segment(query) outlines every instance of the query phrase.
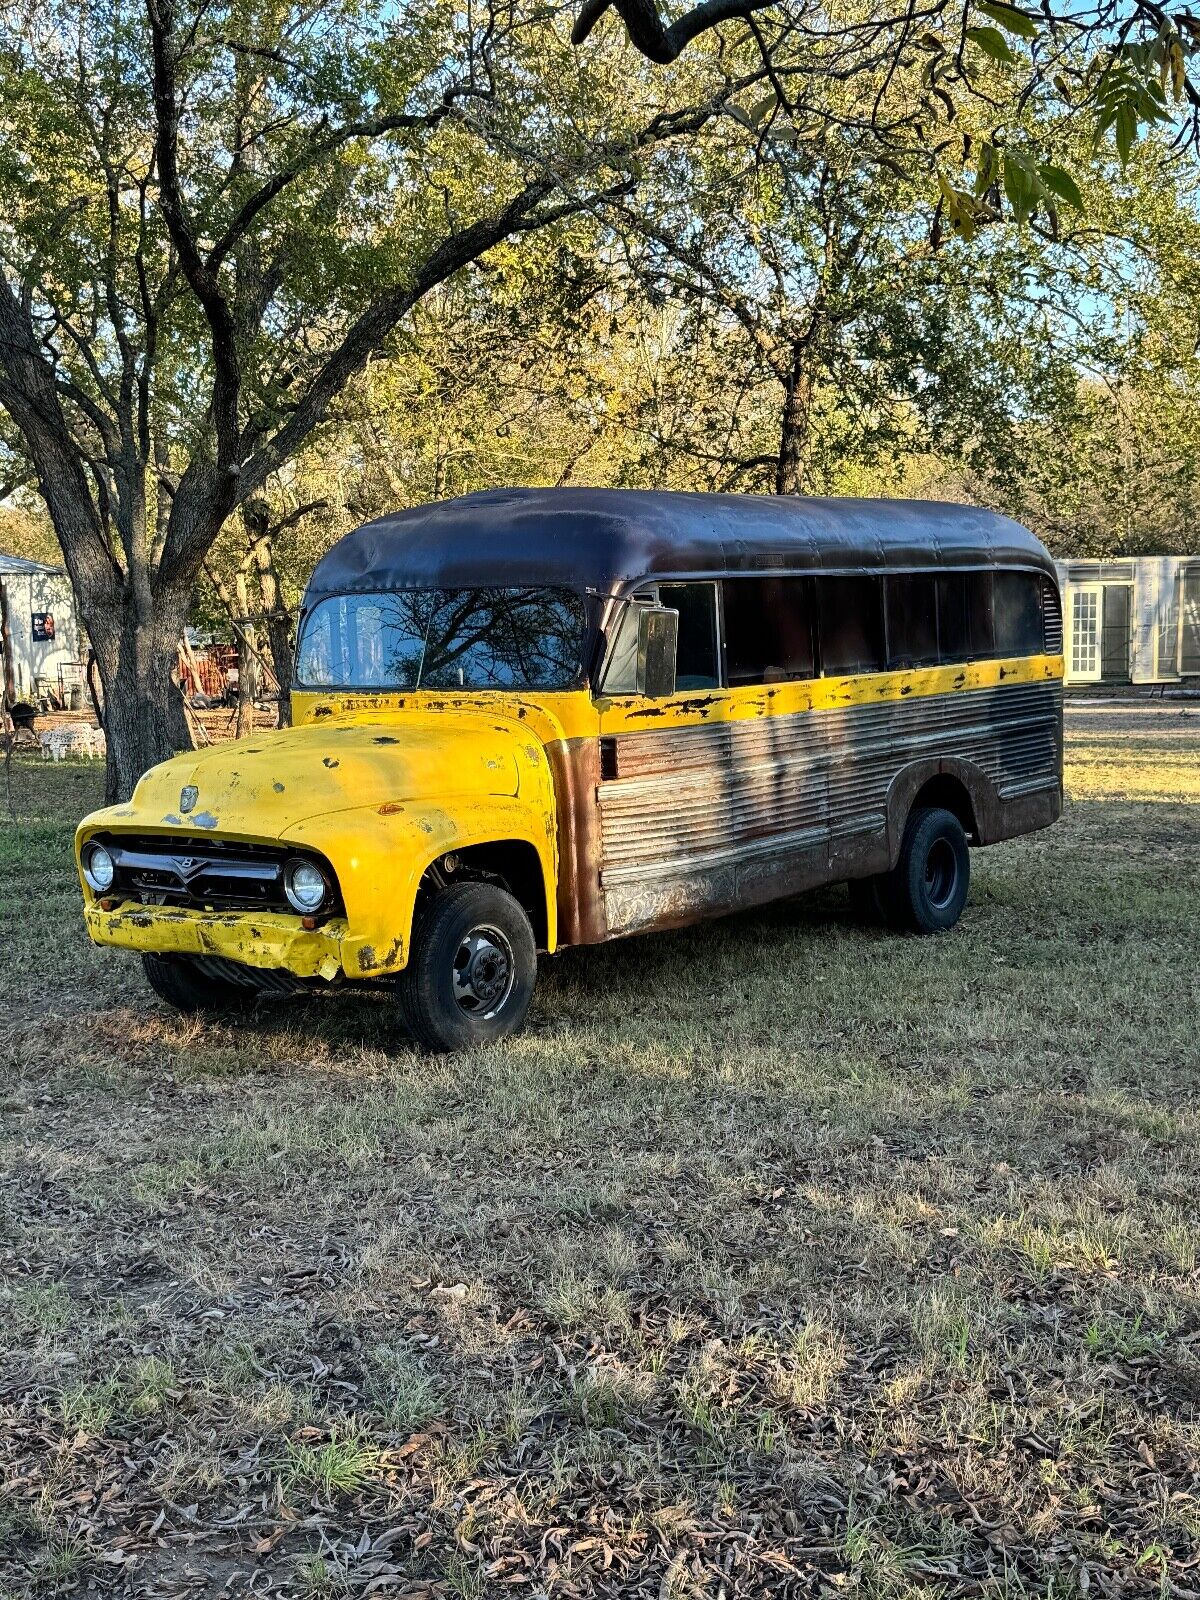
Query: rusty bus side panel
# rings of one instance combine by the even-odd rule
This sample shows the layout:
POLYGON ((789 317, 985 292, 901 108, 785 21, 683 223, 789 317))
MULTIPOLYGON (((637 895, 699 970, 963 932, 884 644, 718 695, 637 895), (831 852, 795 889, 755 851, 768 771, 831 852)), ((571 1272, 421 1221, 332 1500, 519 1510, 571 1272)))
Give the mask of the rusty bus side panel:
MULTIPOLYGON (((1061 685, 1051 682, 1017 684, 902 700, 627 734, 616 738, 616 776, 599 780, 599 890, 606 936, 677 924, 850 877, 868 875, 894 864, 912 797, 933 776, 959 783, 969 802, 973 837, 982 844, 1052 823, 1061 807, 1061 685)), ((586 902, 592 842, 581 868, 576 893, 586 902)))

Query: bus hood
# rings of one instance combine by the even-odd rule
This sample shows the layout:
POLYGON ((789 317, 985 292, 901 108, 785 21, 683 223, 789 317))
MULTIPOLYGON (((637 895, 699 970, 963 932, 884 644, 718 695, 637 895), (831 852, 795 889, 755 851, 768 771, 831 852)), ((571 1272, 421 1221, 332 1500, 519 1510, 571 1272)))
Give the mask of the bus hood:
POLYGON ((150 770, 140 781, 129 805, 110 809, 97 822, 193 833, 202 830, 259 840, 282 837, 300 822, 353 808, 481 796, 515 796, 519 788, 517 754, 531 743, 524 729, 520 739, 497 719, 456 715, 452 718, 407 719, 386 725, 310 725, 255 735, 247 740, 182 754, 150 770))

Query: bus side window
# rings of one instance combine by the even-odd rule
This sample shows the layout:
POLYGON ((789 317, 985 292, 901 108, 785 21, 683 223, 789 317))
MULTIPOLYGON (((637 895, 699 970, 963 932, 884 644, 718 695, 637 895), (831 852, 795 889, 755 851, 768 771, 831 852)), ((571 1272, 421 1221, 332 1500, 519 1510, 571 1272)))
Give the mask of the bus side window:
POLYGON ((722 594, 727 681, 730 686, 770 683, 810 678, 815 675, 811 580, 801 577, 731 577, 723 581, 722 594))
POLYGON ((885 582, 888 664, 891 668, 917 667, 935 665, 939 661, 935 580, 932 575, 902 574, 888 577, 885 582))
POLYGON ((1031 574, 1016 572, 996 573, 993 579, 995 648, 997 656, 1023 656, 1041 654, 1044 648, 1044 632, 1040 580, 1031 574))
POLYGON ((939 656, 942 663, 958 663, 987 658, 994 653, 992 618, 992 574, 984 572, 961 572, 942 575, 936 578, 938 611, 939 656))
POLYGON ((715 688, 719 686, 716 621, 716 584, 710 582, 659 584, 659 604, 679 612, 676 678, 677 691, 715 688))
POLYGON ((886 668, 881 579, 863 576, 823 576, 816 579, 822 675, 829 676, 879 671, 886 668))

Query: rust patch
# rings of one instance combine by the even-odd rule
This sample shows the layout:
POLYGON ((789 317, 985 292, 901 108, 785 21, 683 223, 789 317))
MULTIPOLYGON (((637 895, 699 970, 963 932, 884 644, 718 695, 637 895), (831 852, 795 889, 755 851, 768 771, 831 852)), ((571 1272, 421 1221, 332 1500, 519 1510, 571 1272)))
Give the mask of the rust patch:
POLYGON ((325 718, 332 716, 333 712, 333 708, 327 705, 318 705, 313 710, 312 715, 314 719, 325 718))
POLYGON ((327 768, 332 769, 337 768, 340 764, 339 759, 327 756, 323 760, 323 765, 327 768))
POLYGON ((366 945, 360 948, 357 957, 357 963, 360 970, 366 972, 377 965, 373 946, 366 945))
POLYGON ((597 943, 608 937, 603 896, 600 889, 600 814, 596 799, 600 776, 600 739, 586 737, 548 746, 546 752, 554 782, 558 844, 558 939, 560 946, 597 943))
POLYGON ((378 815, 390 815, 402 812, 404 810, 404 806, 401 802, 395 801, 385 802, 378 807, 378 815))

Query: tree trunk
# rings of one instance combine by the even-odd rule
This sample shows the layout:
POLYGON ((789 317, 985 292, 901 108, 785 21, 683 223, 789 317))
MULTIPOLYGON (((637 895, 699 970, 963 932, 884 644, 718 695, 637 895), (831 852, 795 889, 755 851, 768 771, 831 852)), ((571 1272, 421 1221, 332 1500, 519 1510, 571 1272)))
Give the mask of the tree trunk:
POLYGON ((148 617, 136 604, 130 586, 126 585, 121 606, 105 614, 93 614, 89 628, 103 690, 107 760, 106 799, 110 804, 129 797, 141 776, 151 767, 192 745, 181 691, 175 677, 178 641, 186 619, 188 590, 169 589, 154 594, 148 617))
POLYGON ((237 618, 238 686, 235 738, 241 739, 254 733, 254 704, 258 683, 257 635, 253 623, 250 619, 247 577, 244 565, 236 574, 235 589, 238 612, 237 618))
POLYGON ((273 557, 273 545, 270 535, 258 538, 251 549, 257 570, 264 618, 271 659, 278 687, 277 727, 291 726, 290 688, 293 672, 290 615, 282 605, 280 587, 273 557))
POLYGON ((813 384, 809 368, 807 341, 793 345, 792 359, 785 388, 776 476, 776 494, 805 494, 811 487, 809 458, 812 396, 813 384))
MULTIPOLYGON (((0 713, 7 713, 15 702, 16 694, 12 655, 12 641, 10 625, 7 592, 4 583, 0 580, 0 652, 3 658, 3 693, 0 699, 0 713)), ((0 715, 0 728, 6 725, 4 715, 0 715)))

